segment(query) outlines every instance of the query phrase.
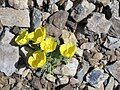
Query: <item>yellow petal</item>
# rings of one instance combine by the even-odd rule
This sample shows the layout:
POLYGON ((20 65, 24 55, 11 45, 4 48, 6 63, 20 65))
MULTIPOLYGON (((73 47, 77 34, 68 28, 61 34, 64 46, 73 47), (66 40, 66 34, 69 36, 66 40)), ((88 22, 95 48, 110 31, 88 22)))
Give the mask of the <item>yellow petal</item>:
POLYGON ((30 56, 28 60, 28 64, 33 68, 40 68, 44 66, 46 62, 46 56, 44 52, 37 51, 33 53, 33 56, 30 56))
POLYGON ((52 52, 56 49, 57 43, 54 38, 50 37, 48 38, 45 39, 47 40, 42 41, 40 45, 41 49, 48 53, 48 52, 52 52))
POLYGON ((74 57, 74 55, 76 51, 76 45, 74 43, 70 42, 65 44, 64 44, 60 46, 60 51, 61 55, 65 56, 63 57, 71 58, 73 55, 74 57))
POLYGON ((15 42, 19 45, 24 45, 28 43, 29 41, 27 37, 28 33, 28 31, 23 31, 19 34, 21 35, 19 35, 15 38, 15 42))
POLYGON ((35 29, 34 34, 34 38, 32 39, 34 42, 34 44, 38 44, 42 42, 40 41, 43 41, 45 39, 46 35, 46 29, 43 27, 39 27, 35 29))
POLYGON ((32 40, 34 37, 34 32, 32 32, 28 34, 27 38, 30 40, 32 40))

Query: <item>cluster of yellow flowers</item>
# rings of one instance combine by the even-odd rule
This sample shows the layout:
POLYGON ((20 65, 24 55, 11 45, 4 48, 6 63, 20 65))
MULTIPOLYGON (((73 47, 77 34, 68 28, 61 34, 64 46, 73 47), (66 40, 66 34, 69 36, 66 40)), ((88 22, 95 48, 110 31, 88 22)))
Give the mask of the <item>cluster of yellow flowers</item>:
MULTIPOLYGON (((52 37, 46 37, 46 29, 44 27, 40 27, 36 28, 33 32, 30 33, 26 30, 22 30, 22 32, 15 38, 15 42, 19 45, 21 46, 22 45, 28 44, 30 40, 31 42, 32 40, 33 44, 35 44, 39 45, 41 50, 35 51, 32 56, 31 55, 28 59, 28 64, 33 68, 41 68, 45 65, 47 60, 46 59, 46 54, 51 52, 55 51, 58 44, 56 40, 52 37)), ((76 45, 74 43, 70 42, 68 43, 67 43, 60 45, 60 49, 59 47, 60 53, 61 55, 67 58, 69 58, 73 57, 74 53, 75 55, 76 49, 76 45)))

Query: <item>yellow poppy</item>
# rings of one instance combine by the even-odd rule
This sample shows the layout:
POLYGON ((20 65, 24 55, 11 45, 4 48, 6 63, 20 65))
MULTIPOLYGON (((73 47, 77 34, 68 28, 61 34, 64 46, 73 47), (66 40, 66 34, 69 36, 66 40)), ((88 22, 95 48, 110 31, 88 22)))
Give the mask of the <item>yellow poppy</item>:
POLYGON ((28 31, 26 29, 25 30, 21 30, 23 31, 19 34, 21 35, 19 35, 15 38, 15 42, 19 45, 24 45, 28 43, 29 41, 28 37, 27 39, 28 31))
POLYGON ((56 49, 57 43, 54 38, 50 37, 48 38, 45 39, 47 40, 42 41, 40 45, 41 49, 48 53, 48 52, 52 52, 56 49))
POLYGON ((60 51, 61 55, 65 56, 63 57, 71 58, 73 55, 74 57, 74 55, 76 51, 76 45, 74 43, 70 42, 69 43, 63 44, 60 46, 60 51))
POLYGON ((39 27, 35 29, 35 31, 29 34, 28 37, 30 40, 34 41, 34 44, 38 44, 42 42, 40 41, 43 41, 45 39, 46 35, 46 29, 43 27, 39 27))
POLYGON ((40 68, 44 66, 46 62, 46 57, 45 53, 40 51, 37 51, 33 53, 33 56, 30 56, 28 60, 28 63, 31 67, 37 69, 35 68, 40 68))

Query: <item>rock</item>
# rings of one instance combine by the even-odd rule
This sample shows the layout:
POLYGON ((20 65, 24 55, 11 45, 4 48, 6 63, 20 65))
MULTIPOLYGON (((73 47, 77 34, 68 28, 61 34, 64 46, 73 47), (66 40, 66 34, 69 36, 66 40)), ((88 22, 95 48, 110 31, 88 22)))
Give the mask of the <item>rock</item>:
POLYGON ((103 70, 98 68, 96 68, 92 70, 86 77, 86 81, 91 85, 98 88, 102 85, 100 84, 104 84, 102 83, 107 79, 109 75, 107 74, 105 74, 103 70))
POLYGON ((97 54, 96 52, 93 56, 93 59, 96 59, 101 60, 103 57, 102 53, 97 52, 97 54))
POLYGON ((49 23, 54 25, 55 26, 60 29, 63 29, 64 28, 67 21, 67 20, 69 13, 66 11, 61 10, 57 12, 52 15, 49 19, 49 23))
POLYGON ((30 23, 29 12, 28 10, 17 10, 10 8, 0 8, 0 17, 1 23, 5 26, 13 26, 26 27, 30 27, 30 23))
POLYGON ((98 67, 100 59, 99 61, 99 59, 95 59, 92 58, 88 59, 90 63, 90 65, 94 67, 98 67))
POLYGON ((106 19, 105 20, 105 15, 100 13, 93 13, 93 16, 89 19, 88 20, 88 24, 87 25, 88 29, 98 34, 103 33, 108 33, 108 31, 111 25, 111 22, 106 19))
POLYGON ((55 83, 56 78, 52 75, 51 74, 47 74, 46 77, 46 79, 50 81, 55 83))
POLYGON ((50 15, 51 14, 47 12, 43 12, 42 14, 43 18, 42 21, 47 20, 50 15))
POLYGON ((61 70, 62 71, 62 75, 71 76, 75 76, 77 70, 78 64, 79 64, 77 59, 73 58, 67 63, 69 64, 64 65, 61 70))
POLYGON ((83 0, 83 2, 82 3, 77 5, 75 8, 75 9, 72 10, 71 15, 73 19, 77 22, 79 22, 85 18, 91 13, 92 13, 92 12, 95 8, 95 7, 91 2, 90 4, 87 0, 83 0))
POLYGON ((23 79, 24 78, 29 74, 30 70, 31 69, 26 69, 28 70, 24 70, 22 74, 23 79))
POLYGON ((41 22, 43 15, 42 17, 42 13, 39 9, 35 8, 34 7, 33 13, 32 17, 33 15, 33 22, 32 20, 33 24, 33 27, 36 28, 40 26, 41 26, 42 22, 41 22))
POLYGON ((3 26, 0 20, 0 37, 2 34, 3 30, 3 26))
POLYGON ((54 4, 58 2, 60 0, 48 0, 49 2, 49 4, 54 4))
POLYGON ((58 11, 58 6, 55 4, 51 4, 53 5, 49 5, 49 10, 48 10, 52 15, 53 13, 58 11))
POLYGON ((2 90, 10 90, 10 85, 7 85, 3 87, 2 90))
POLYGON ((119 2, 116 0, 112 0, 114 1, 111 1, 110 5, 109 5, 111 9, 112 17, 119 17, 119 2))
MULTIPOLYGON (((60 90, 78 90, 74 88, 69 84, 65 86, 60 90)), ((59 89, 60 88, 56 89, 59 90, 59 89)))
POLYGON ((75 78, 71 78, 70 80, 70 84, 73 85, 80 83, 79 82, 79 80, 75 78))
POLYGON ((94 43, 88 42, 87 43, 83 43, 80 47, 82 49, 86 49, 90 50, 94 48, 94 43))
POLYGON ((77 48, 76 54, 81 57, 83 57, 83 50, 79 48, 77 48))
POLYGON ((77 43, 77 40, 74 34, 74 33, 71 32, 67 30, 62 30, 62 34, 61 38, 63 39, 64 43, 72 42, 77 43))
POLYGON ((70 28, 70 29, 74 31, 74 29, 75 31, 77 27, 77 23, 73 22, 74 21, 67 20, 66 26, 70 28))
POLYGON ((84 90, 104 90, 104 85, 102 83, 101 86, 98 88, 90 87, 92 86, 86 86, 88 87, 84 90))
POLYGON ((9 5, 17 9, 24 9, 28 8, 28 0, 8 0, 9 5))
POLYGON ((37 3, 39 7, 43 6, 43 1, 45 0, 36 0, 37 3))
MULTIPOLYGON (((31 82, 32 87, 34 87, 34 89, 41 90, 43 90, 42 87, 40 80, 40 78, 34 77, 31 82)), ((27 90, 29 90, 28 88, 27 90)))
POLYGON ((74 3, 70 0, 68 0, 66 3, 65 7, 64 7, 66 11, 72 8, 73 4, 74 3))
POLYGON ((120 29, 119 31, 120 27, 120 17, 114 17, 109 20, 112 22, 112 25, 109 30, 109 35, 112 36, 120 38, 120 29))
POLYGON ((58 66, 53 70, 54 74, 61 75, 62 74, 61 67, 62 66, 58 66))
POLYGON ((16 69, 15 66, 15 62, 16 64, 19 58, 19 51, 18 47, 15 47, 8 44, 0 44, 0 58, 1 56, 0 61, 0 71, 3 72, 8 76, 12 75, 12 73, 14 73, 16 69))
POLYGON ((5 33, 5 34, 1 41, 0 42, 2 42, 4 44, 9 44, 12 40, 15 35, 10 32, 11 31, 6 30, 5 33))
POLYGON ((17 71, 14 73, 21 75, 22 75, 26 68, 24 67, 22 68, 21 68, 17 71))
POLYGON ((117 38, 111 37, 109 35, 104 44, 104 46, 110 49, 114 49, 113 50, 120 47, 120 40, 117 38))
POLYGON ((0 75, 0 83, 2 87, 6 85, 8 85, 8 81, 7 77, 3 76, 5 75, 0 75))
POLYGON ((100 2, 105 6, 109 4, 110 2, 110 0, 97 0, 100 2))
POLYGON ((9 84, 13 84, 16 83, 16 79, 14 78, 9 78, 9 84))
POLYGON ((54 36, 58 38, 62 33, 62 30, 58 29, 58 28, 51 24, 47 24, 46 27, 47 31, 47 35, 54 36))
POLYGON ((80 85, 82 82, 84 77, 88 71, 90 67, 88 61, 87 63, 84 59, 84 61, 81 68, 80 69, 77 74, 77 80, 78 78, 80 85))
POLYGON ((2 6, 5 1, 6 0, 0 0, 0 8, 2 6))
POLYGON ((120 67, 119 69, 120 65, 120 61, 116 61, 114 64, 106 66, 107 69, 114 78, 118 80, 119 83, 120 81, 120 77, 119 79, 120 75, 120 67))
POLYGON ((109 81, 106 87, 105 86, 105 90, 113 90, 114 86, 114 78, 112 77, 110 77, 109 81))
POLYGON ((69 77, 65 76, 64 76, 60 78, 59 77, 59 81, 60 85, 63 85, 68 83, 69 81, 69 77))

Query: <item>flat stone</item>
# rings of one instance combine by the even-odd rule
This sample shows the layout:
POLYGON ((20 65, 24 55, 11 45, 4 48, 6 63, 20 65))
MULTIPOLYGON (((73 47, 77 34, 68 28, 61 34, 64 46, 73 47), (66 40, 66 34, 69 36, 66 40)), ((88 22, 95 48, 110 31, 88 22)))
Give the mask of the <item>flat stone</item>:
POLYGON ((15 66, 15 62, 16 64, 19 58, 19 51, 18 47, 12 46, 9 44, 0 44, 0 58, 1 56, 0 61, 0 71, 3 72, 8 76, 12 75, 12 73, 14 73, 16 69, 15 66))
POLYGON ((4 43, 5 44, 9 44, 12 40, 15 35, 10 32, 7 30, 6 29, 5 34, 1 41, 0 42, 4 43))
POLYGON ((0 17, 1 23, 5 26, 12 26, 10 27, 14 26, 25 27, 30 27, 30 23, 29 12, 28 10, 17 10, 10 8, 0 8, 0 17))
POLYGON ((109 81, 106 87, 105 86, 105 90, 113 90, 114 86, 114 78, 112 77, 110 77, 109 81))
POLYGON ((77 48, 76 54, 81 57, 83 57, 83 50, 79 48, 77 48))
POLYGON ((82 20, 86 17, 91 13, 92 13, 92 12, 95 8, 94 4, 90 3, 86 0, 82 0, 84 1, 82 3, 77 5, 75 8, 75 9, 72 10, 71 15, 73 19, 77 22, 81 21, 82 20))
POLYGON ((81 67, 77 74, 77 80, 78 78, 80 85, 82 83, 83 79, 84 75, 85 76, 89 69, 90 68, 89 63, 84 60, 83 64, 82 65, 82 69, 81 67))
POLYGON ((54 4, 58 2, 60 0, 48 0, 49 2, 49 4, 54 4))
POLYGON ((100 84, 104 84, 102 83, 107 79, 109 75, 104 73, 104 71, 98 68, 96 68, 92 70, 86 77, 86 81, 91 85, 98 88, 102 85, 100 84))
POLYGON ((66 11, 61 10, 57 12, 52 15, 49 19, 49 23, 54 25, 55 26, 60 29, 63 29, 64 28, 67 21, 67 20, 69 13, 66 11))
POLYGON ((90 50, 94 48, 94 43, 88 42, 87 43, 83 43, 80 47, 82 49, 86 49, 90 50))
POLYGON ((9 5, 17 9, 24 9, 28 8, 28 0, 8 0, 9 5))
POLYGON ((63 66, 62 65, 61 72, 62 70, 62 75, 71 76, 75 76, 75 75, 77 71, 78 64, 79 64, 77 59, 73 58, 67 63, 69 64, 67 64, 63 66))
POLYGON ((109 35, 112 36, 120 38, 120 29, 119 31, 120 27, 120 17, 114 17, 109 20, 112 22, 112 25, 109 30, 109 35))
POLYGON ((105 15, 100 13, 93 13, 93 16, 89 19, 88 20, 88 25, 87 23, 88 30, 90 30, 98 34, 103 33, 108 33, 108 31, 111 25, 111 22, 106 19, 105 20, 105 15))
POLYGON ((120 75, 120 61, 116 61, 114 64, 107 66, 106 67, 108 71, 109 71, 112 76, 118 80, 119 83, 120 81, 120 77, 119 79, 120 75))
POLYGON ((53 25, 51 24, 47 24, 46 27, 47 31, 47 35, 49 35, 54 36, 58 38, 62 33, 62 30, 61 30, 53 25))
POLYGON ((113 50, 120 47, 120 39, 118 38, 116 38, 108 36, 108 37, 105 42, 104 45, 106 47, 110 49, 114 49, 113 50))
POLYGON ((35 8, 33 10, 33 16, 32 14, 33 18, 33 27, 36 28, 40 26, 41 26, 42 22, 42 20, 41 22, 43 15, 42 17, 42 13, 39 9, 35 8))

